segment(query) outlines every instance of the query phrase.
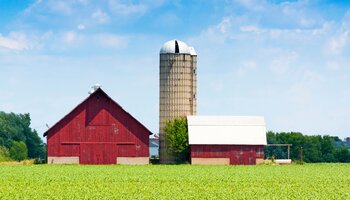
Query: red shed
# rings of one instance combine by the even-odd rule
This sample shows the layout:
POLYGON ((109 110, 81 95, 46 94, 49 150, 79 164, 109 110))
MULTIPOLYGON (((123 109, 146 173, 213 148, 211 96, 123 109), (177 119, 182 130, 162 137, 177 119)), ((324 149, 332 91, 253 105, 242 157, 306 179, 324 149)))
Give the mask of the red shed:
POLYGON ((248 165, 252 165, 263 162, 264 156, 264 145, 266 145, 266 131, 264 119, 263 117, 253 116, 187 116, 189 141, 191 152, 191 164, 226 164, 235 165, 239 164, 248 165))
POLYGON ((64 117, 43 134, 47 137, 47 152, 49 164, 66 164, 70 163, 79 164, 149 164, 149 136, 151 132, 103 91, 101 88, 97 88, 93 93, 64 117))

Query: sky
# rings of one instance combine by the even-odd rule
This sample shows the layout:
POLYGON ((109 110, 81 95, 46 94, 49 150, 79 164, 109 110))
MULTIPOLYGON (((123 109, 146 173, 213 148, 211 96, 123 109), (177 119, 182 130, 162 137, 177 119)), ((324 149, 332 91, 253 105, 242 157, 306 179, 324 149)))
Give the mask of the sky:
POLYGON ((180 40, 195 48, 198 55, 197 88, 198 115, 260 115, 265 117, 267 130, 279 132, 301 132, 308 135, 333 135, 341 138, 350 137, 350 1, 312 0, 289 1, 275 0, 201 0, 185 1, 147 0, 143 1, 105 0, 0 0, 0 111, 31 114, 32 126, 41 136, 47 129, 46 124, 53 125, 87 97, 92 85, 99 83, 106 92, 125 109, 154 133, 158 133, 159 107, 159 50, 166 41, 174 39, 180 40))

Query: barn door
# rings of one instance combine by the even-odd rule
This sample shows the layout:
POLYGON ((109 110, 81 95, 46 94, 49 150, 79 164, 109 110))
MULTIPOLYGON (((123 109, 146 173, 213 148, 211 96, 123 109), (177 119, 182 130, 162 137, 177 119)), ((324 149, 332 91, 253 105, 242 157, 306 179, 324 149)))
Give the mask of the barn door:
POLYGON ((81 147, 80 163, 85 164, 116 164, 116 157, 118 152, 117 150, 117 146, 115 138, 111 132, 113 131, 113 126, 87 126, 85 134, 83 141, 80 147, 81 147))
POLYGON ((117 145, 115 144, 102 143, 98 144, 99 143, 93 144, 86 144, 86 143, 81 145, 81 150, 80 163, 83 164, 97 164, 95 165, 102 164, 116 164, 117 149, 117 145))

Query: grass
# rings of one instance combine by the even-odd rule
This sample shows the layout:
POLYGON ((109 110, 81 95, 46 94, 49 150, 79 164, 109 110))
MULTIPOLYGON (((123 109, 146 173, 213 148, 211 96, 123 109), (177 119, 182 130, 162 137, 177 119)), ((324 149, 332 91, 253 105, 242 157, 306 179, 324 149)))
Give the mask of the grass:
POLYGON ((0 199, 111 199, 233 199, 350 199, 350 164, 306 164, 304 165, 286 165, 282 166, 276 165, 244 166, 208 166, 174 165, 123 166, 119 165, 109 166, 67 165, 0 165, 0 199))
POLYGON ((33 165, 35 161, 34 159, 29 159, 20 161, 16 161, 9 159, 5 160, 5 159, 2 161, 0 161, 0 165, 33 165))

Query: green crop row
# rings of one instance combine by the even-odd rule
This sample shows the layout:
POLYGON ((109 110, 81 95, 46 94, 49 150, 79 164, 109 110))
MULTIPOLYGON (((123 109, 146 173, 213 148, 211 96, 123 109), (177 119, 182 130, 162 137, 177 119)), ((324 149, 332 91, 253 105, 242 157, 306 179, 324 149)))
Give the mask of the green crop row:
POLYGON ((337 199, 350 199, 350 164, 308 164, 304 165, 293 165, 277 166, 271 165, 249 166, 205 166, 183 165, 163 165, 129 166, 116 165, 106 166, 72 165, 34 165, 24 166, 0 165, 0 199, 214 199, 337 199))

